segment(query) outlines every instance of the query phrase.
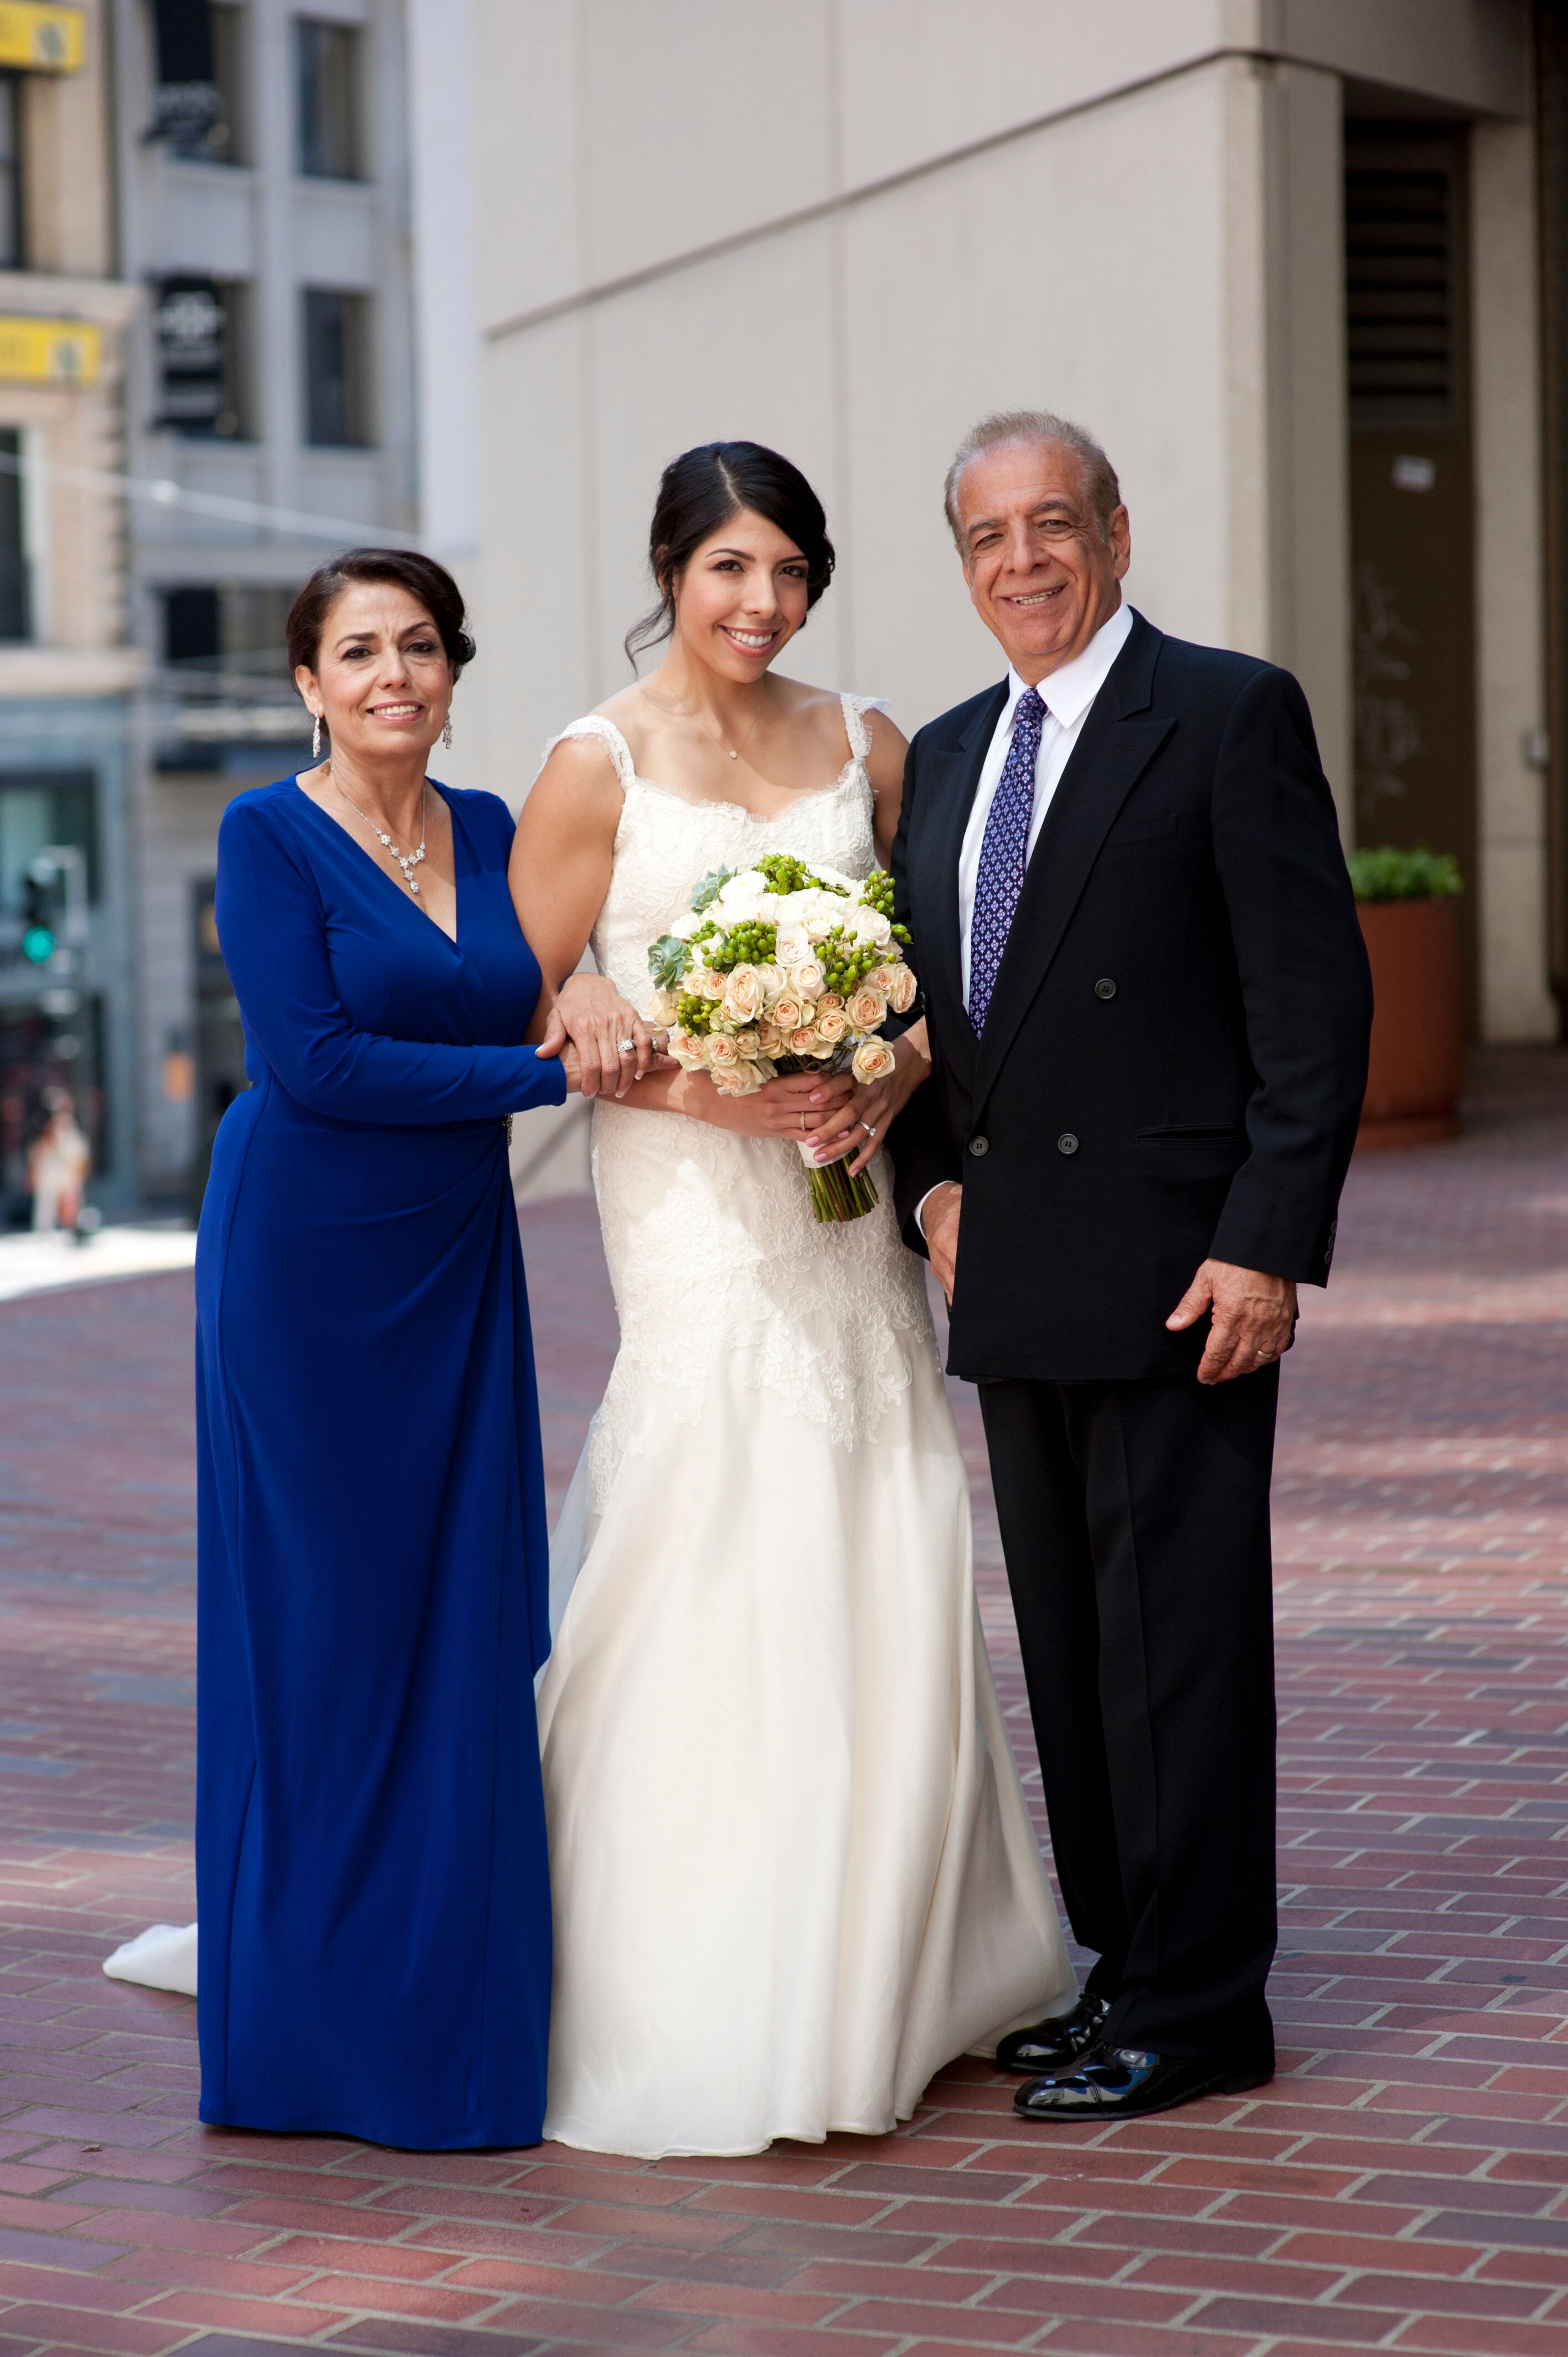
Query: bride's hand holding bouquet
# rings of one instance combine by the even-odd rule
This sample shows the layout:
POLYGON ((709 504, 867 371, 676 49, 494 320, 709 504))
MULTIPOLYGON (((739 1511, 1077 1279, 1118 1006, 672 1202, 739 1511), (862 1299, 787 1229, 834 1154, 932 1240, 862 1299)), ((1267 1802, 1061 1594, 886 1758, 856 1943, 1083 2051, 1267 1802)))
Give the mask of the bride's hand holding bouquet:
POLYGON ((713 1092, 725 1108, 691 1103, 688 1110, 748 1134, 792 1135, 810 1173, 811 1201, 819 1221, 853 1221, 879 1200, 865 1169, 879 1136, 871 1108, 885 1114, 909 1064, 879 1035, 890 1013, 907 1013, 916 997, 916 979, 903 959, 904 929, 892 923, 892 878, 877 869, 863 881, 776 853, 736 873, 721 872, 703 879, 685 915, 649 950, 656 990, 648 1018, 670 1028, 669 1052, 693 1080, 693 1098, 713 1092), (729 1108, 757 1107, 750 1118, 736 1118, 729 1108))

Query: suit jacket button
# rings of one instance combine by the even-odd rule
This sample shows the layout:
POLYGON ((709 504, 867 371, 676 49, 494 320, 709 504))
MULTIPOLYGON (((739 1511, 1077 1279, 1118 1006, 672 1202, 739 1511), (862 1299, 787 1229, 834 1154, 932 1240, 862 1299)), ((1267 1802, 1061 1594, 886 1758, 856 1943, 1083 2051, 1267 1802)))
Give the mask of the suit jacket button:
POLYGON ((1057 1141, 1058 1152, 1064 1156, 1072 1156, 1079 1150, 1079 1141, 1076 1134, 1069 1132, 1061 1135, 1057 1141))
POLYGON ((968 1151, 973 1157, 983 1157, 989 1150, 989 1139, 982 1134, 973 1137, 969 1143, 968 1151))
POLYGON ((1117 992, 1117 985, 1114 980, 1109 977, 1102 977, 1097 981, 1094 986, 1095 995, 1100 1000, 1108 1002, 1115 996, 1117 992))

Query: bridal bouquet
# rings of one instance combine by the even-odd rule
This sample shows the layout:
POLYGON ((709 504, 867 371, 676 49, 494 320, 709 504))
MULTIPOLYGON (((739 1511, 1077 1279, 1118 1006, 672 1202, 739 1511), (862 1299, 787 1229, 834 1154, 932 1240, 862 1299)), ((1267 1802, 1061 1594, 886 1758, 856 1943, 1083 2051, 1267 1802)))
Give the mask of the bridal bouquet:
MULTIPOLYGON (((889 1012, 907 1013, 916 997, 916 978, 902 956, 908 931, 892 922, 893 878, 877 869, 861 883, 827 866, 811 868, 789 855, 776 853, 738 872, 721 870, 703 877, 685 915, 648 952, 655 990, 649 1018, 670 1030, 669 1051, 684 1069, 707 1072, 724 1094, 748 1095, 774 1077, 805 1071, 851 1072, 867 1085, 892 1073, 892 1048, 878 1036, 889 1012)), ((801 1140, 799 1148, 809 1171, 812 1207, 818 1221, 852 1221, 875 1208, 879 1197, 868 1176, 848 1177, 839 1161, 819 1167, 812 1141, 801 1140)))

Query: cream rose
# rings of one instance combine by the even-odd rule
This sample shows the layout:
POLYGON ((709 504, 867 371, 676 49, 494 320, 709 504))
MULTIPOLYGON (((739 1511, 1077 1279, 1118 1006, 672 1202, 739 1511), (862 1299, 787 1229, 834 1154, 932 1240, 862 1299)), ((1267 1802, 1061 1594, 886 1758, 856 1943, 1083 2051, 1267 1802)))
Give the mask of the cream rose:
POLYGON ((704 1043, 701 1037, 681 1030, 671 1032, 669 1041, 669 1051, 682 1068, 688 1071, 699 1071, 705 1068, 704 1043))
POLYGON ((843 995, 832 992, 822 992, 817 1002, 819 1018, 822 1013, 841 1009, 844 1003, 843 995))
POLYGON ((853 1058, 852 1069, 854 1079, 865 1086, 888 1078, 895 1069, 896 1060, 892 1049, 881 1039, 867 1039, 857 1048, 853 1058))
POLYGON ((789 985, 804 998, 814 1001, 819 998, 825 985, 825 974, 820 963, 813 957, 809 956, 793 964, 789 976, 789 985))
POLYGON ((767 1076, 756 1062, 741 1061, 736 1065, 714 1071, 714 1085, 721 1094, 732 1097, 744 1097, 755 1092, 761 1088, 767 1076))
POLYGON ((783 968, 776 963, 767 962, 757 965, 756 969, 766 1003, 770 1004, 786 987, 786 977, 783 968))
POLYGON ((762 1011, 763 990, 757 968, 743 962, 734 967, 727 976, 723 1001, 724 1013, 728 1020, 743 1025, 754 1022, 762 1011))
POLYGON ((734 1072, 741 1061, 740 1049, 736 1039, 728 1033, 714 1032, 707 1036, 705 1062, 716 1077, 721 1073, 734 1072))
POLYGON ((820 1040, 835 1047, 842 1041, 849 1027, 849 1018, 842 1006, 819 1005, 814 1026, 820 1040))
POLYGON ((848 1000, 846 1011, 850 1025, 858 1031, 872 1031, 876 1029, 885 1019, 888 1004, 883 993, 867 982, 857 987, 848 1000))
POLYGON ((874 985, 883 990, 893 1011, 901 1015, 909 1011, 915 1002, 918 993, 917 978, 909 967, 901 962, 896 964, 880 967, 868 978, 874 985))
POLYGON ((887 917, 879 909, 861 906, 854 909, 849 920, 849 929, 857 940, 880 947, 886 945, 891 938, 891 924, 887 917))
POLYGON ((757 1028, 756 1034, 759 1055, 770 1058, 785 1052, 786 1036, 777 1024, 769 1019, 764 1019, 757 1028))
POLYGON ((786 968, 792 968, 811 957, 811 938, 804 924, 793 918, 780 923, 777 928, 776 953, 779 963, 786 968))
POLYGON ((815 1057, 827 1052, 814 1027, 809 1024, 797 1028, 790 1035, 789 1041, 789 1051, 799 1058, 815 1057))
POLYGON ((804 1019, 804 1004, 798 994, 787 989, 778 998, 769 1011, 773 1022, 782 1032, 789 1032, 800 1027, 804 1019))
POLYGON ((722 1002, 725 995, 726 976, 703 966, 687 977, 687 987, 690 994, 716 1004, 722 1002))
POLYGON ((656 989, 646 1009, 646 1019, 657 1026, 666 1028, 674 1023, 678 1011, 678 1003, 674 995, 666 989, 656 989))

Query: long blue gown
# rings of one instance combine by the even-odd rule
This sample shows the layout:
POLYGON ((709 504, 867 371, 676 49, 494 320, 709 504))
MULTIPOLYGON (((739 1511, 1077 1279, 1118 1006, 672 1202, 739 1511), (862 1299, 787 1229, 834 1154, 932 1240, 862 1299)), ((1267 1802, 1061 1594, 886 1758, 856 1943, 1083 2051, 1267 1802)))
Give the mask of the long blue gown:
POLYGON ((401 886, 291 780, 240 795, 220 829, 215 919, 243 1020, 251 1088, 224 1115, 214 1153, 197 1254, 199 1584, 197 1852, 202 2120, 273 2130, 324 2130, 423 2150, 537 2142, 544 2104, 552 1935, 532 1674, 547 1652, 547 1545, 535 1378, 503 1117, 564 1096, 563 1067, 521 1044, 541 983, 506 888, 512 819, 495 796, 450 791, 458 933, 452 942, 401 886))

